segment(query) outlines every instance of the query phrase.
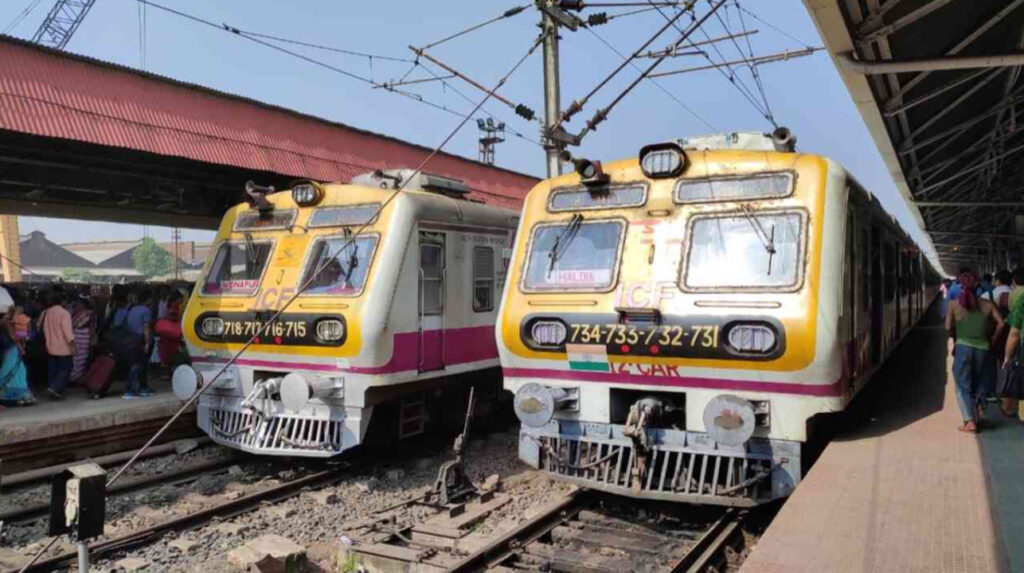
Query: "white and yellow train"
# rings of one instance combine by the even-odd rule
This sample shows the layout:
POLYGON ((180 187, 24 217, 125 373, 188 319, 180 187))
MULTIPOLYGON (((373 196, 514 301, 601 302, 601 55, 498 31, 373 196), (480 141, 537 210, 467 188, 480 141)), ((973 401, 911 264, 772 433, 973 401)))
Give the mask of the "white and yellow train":
POLYGON ((540 182, 526 198, 496 330, 506 389, 515 392, 515 410, 521 421, 520 458, 564 481, 635 497, 747 507, 789 495, 801 478, 802 444, 808 440, 808 422, 815 414, 842 411, 923 313, 937 288, 937 277, 907 234, 841 166, 826 157, 794 152, 790 133, 782 129, 773 134, 735 133, 648 146, 636 157, 604 165, 576 159, 576 172, 540 182))
MULTIPOLYGON (((173 381, 176 394, 184 400, 203 387, 198 403, 199 426, 217 443, 260 454, 327 457, 363 443, 374 409, 388 408, 393 432, 403 437, 422 431, 431 401, 463 374, 492 371, 496 386, 498 359, 493 330, 517 213, 464 199, 467 188, 456 180, 403 170, 363 174, 347 185, 303 183, 286 192, 254 195, 254 205, 237 205, 224 216, 212 253, 183 315, 183 333, 193 365, 178 368, 173 381), (255 335, 254 343, 216 379, 217 372, 255 335), (299 292, 294 301, 275 322, 268 319, 299 292), (384 207, 384 201, 400 186, 404 189, 384 207)), ((458 401, 454 410, 460 411, 466 402, 458 401)))

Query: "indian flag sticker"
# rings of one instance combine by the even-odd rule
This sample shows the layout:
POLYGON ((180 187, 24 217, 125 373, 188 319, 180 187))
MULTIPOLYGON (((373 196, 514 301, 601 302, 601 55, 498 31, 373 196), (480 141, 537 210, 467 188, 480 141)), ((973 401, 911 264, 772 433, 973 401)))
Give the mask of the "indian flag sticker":
POLYGON ((604 345, 594 344, 567 344, 566 347, 570 368, 572 370, 586 371, 609 372, 610 368, 606 349, 604 345))

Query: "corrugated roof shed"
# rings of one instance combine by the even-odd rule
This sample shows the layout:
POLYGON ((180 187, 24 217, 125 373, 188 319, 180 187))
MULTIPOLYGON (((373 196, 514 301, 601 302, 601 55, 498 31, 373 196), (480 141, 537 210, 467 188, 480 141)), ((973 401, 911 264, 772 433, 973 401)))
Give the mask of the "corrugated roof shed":
MULTIPOLYGON (((252 100, 93 59, 52 50, 0 34, 0 129, 135 150, 322 181, 347 181, 354 175, 374 169, 417 166, 430 151, 425 147, 252 100)), ((516 208, 537 178, 441 152, 429 165, 428 171, 463 180, 473 191, 471 196, 495 204, 516 208)))

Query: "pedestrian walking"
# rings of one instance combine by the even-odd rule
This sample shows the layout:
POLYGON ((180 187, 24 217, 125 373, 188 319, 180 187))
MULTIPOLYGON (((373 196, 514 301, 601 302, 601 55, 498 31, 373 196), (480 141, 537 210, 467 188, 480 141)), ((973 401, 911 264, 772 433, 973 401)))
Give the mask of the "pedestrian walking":
POLYGON ((994 387, 996 374, 990 357, 991 339, 999 335, 1004 327, 1004 320, 991 302, 980 298, 976 294, 979 284, 977 273, 967 271, 957 277, 960 288, 957 298, 951 301, 945 322, 946 329, 954 340, 953 371, 956 389, 956 396, 962 419, 961 431, 976 433, 983 413, 982 397, 989 386, 994 387), (993 320, 996 326, 994 336, 990 336, 990 325, 993 320))
POLYGON ((149 289, 144 287, 138 290, 131 304, 120 309, 115 313, 113 339, 114 353, 127 370, 125 399, 151 396, 153 392, 148 385, 148 370, 150 353, 152 349, 152 312, 150 308, 151 296, 149 289))

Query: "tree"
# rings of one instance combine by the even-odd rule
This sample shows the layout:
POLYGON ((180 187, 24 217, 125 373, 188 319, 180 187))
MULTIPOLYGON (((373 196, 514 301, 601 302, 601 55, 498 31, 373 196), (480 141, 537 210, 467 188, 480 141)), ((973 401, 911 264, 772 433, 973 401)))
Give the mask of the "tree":
POLYGON ((146 278, 151 278, 166 275, 172 271, 173 263, 172 255, 167 251, 158 245, 154 239, 148 237, 143 239, 142 243, 136 248, 132 255, 134 266, 137 271, 146 278))
POLYGON ((79 268, 68 267, 66 268, 62 268, 60 275, 62 281, 67 282, 89 282, 93 275, 88 270, 79 268))

